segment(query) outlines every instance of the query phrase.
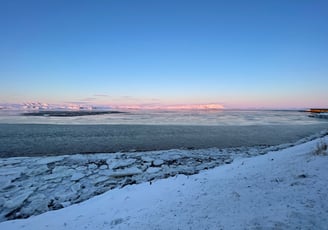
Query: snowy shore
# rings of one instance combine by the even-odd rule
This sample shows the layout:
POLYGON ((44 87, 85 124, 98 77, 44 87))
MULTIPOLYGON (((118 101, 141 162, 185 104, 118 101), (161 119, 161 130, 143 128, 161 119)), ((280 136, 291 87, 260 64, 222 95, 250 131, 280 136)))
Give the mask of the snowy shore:
POLYGON ((328 143, 326 131, 293 144, 264 148, 265 147, 231 149, 183 150, 160 151, 147 153, 135 153, 101 154, 84 156, 80 155, 40 158, 13 158, 1 159, 1 181, 7 186, 2 186, 2 199, 0 203, 3 219, 11 206, 17 208, 8 217, 16 218, 23 213, 38 214, 38 202, 47 201, 42 207, 46 207, 55 209, 55 205, 69 206, 74 197, 84 197, 84 200, 111 188, 115 188, 101 195, 63 209, 48 212, 22 220, 7 221, 0 223, 0 229, 154 229, 265 229, 269 228, 284 229, 323 229, 327 226, 328 206, 328 184, 326 177, 328 170, 326 166, 328 162, 327 152, 318 155, 314 153, 319 143, 328 143), (95 188, 95 180, 102 185, 100 191, 95 188), (43 194, 40 185, 48 187, 43 194), (84 191, 94 191, 86 196, 84 191), (201 170, 199 174, 189 176, 201 170), (52 204, 47 202, 52 197, 52 204), (222 166, 207 170, 218 165, 222 166), (248 156, 256 156, 251 158, 244 158, 248 156), (25 166, 19 164, 25 161, 25 166), (158 180, 170 176, 170 178, 158 180))

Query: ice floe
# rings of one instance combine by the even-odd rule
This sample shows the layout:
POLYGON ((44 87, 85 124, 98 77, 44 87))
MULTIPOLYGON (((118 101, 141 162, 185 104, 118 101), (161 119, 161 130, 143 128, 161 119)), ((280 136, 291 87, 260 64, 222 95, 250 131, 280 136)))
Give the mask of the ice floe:
POLYGON ((268 147, 264 146, 248 147, 241 147, 222 149, 213 148, 209 149, 187 150, 179 149, 173 150, 145 152, 88 154, 84 155, 80 154, 50 157, 34 157, 0 158, 0 221, 22 218, 61 208, 84 201, 94 196, 115 188, 119 188, 129 185, 170 177, 179 174, 190 175, 195 174, 205 169, 213 168, 220 165, 232 163, 236 158, 249 157, 260 155, 292 146, 326 135, 327 130, 294 143, 268 147))

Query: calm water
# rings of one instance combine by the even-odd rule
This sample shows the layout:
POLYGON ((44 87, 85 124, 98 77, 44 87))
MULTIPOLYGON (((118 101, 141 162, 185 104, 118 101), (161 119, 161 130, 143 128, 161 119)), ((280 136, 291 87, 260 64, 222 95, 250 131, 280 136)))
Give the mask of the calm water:
POLYGON ((22 116, 14 113, 4 112, 0 113, 0 123, 5 124, 86 124, 90 125, 95 124, 131 124, 154 125, 206 125, 210 126, 231 125, 295 125, 314 124, 327 123, 327 120, 317 119, 309 117, 308 113, 296 111, 290 111, 248 110, 224 110, 222 111, 129 111, 126 113, 110 114, 90 116, 68 117, 44 117, 22 116))
POLYGON ((328 119, 309 118, 307 113, 294 111, 163 111, 132 111, 128 113, 73 117, 44 117, 22 116, 4 113, 0 117, 0 157, 58 155, 80 153, 93 153, 127 151, 157 150, 179 148, 204 148, 217 147, 221 148, 243 146, 268 145, 275 145, 295 141, 328 128, 328 119))

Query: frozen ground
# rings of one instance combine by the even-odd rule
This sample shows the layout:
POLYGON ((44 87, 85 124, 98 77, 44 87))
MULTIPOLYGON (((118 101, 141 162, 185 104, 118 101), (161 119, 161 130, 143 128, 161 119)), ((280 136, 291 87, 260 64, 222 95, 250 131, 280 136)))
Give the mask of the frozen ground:
MULTIPOLYGON (((78 165, 73 169, 62 168, 55 162, 62 162, 66 156, 62 157, 32 158, 14 158, 6 159, 12 169, 1 170, 2 180, 5 173, 8 177, 20 172, 20 177, 13 178, 14 183, 7 182, 9 187, 18 183, 28 184, 30 189, 19 194, 20 188, 10 197, 2 195, 1 210, 22 203, 27 203, 48 198, 54 194, 45 194, 46 198, 41 196, 30 199, 39 188, 25 181, 23 165, 18 167, 15 163, 27 160, 33 160, 41 165, 36 170, 51 166, 52 173, 47 176, 58 181, 42 183, 46 185, 59 185, 60 189, 68 185, 73 193, 75 188, 83 187, 83 179, 88 174, 89 168, 100 171, 104 170, 103 178, 113 183, 113 178, 130 179, 130 183, 122 184, 118 183, 118 187, 126 185, 122 188, 117 188, 78 204, 58 210, 49 212, 23 220, 8 221, 0 223, 0 229, 141 229, 325 229, 328 223, 328 181, 326 180, 328 159, 327 150, 317 152, 318 145, 322 146, 328 142, 327 136, 323 137, 323 132, 320 138, 310 141, 306 139, 298 142, 295 146, 282 150, 286 146, 272 147, 270 153, 252 158, 244 158, 239 156, 247 156, 246 152, 252 151, 256 154, 264 153, 271 149, 244 149, 228 156, 215 159, 214 155, 228 155, 223 153, 228 150, 209 149, 202 152, 194 152, 194 158, 191 151, 169 151, 165 153, 154 152, 149 155, 142 153, 133 159, 124 155, 124 159, 117 159, 118 154, 106 160, 106 164, 102 161, 88 162, 86 167, 77 172, 78 165), (214 166, 221 163, 229 163, 213 169, 201 171, 198 175, 176 175, 181 173, 190 174, 197 172, 196 163, 188 163, 194 161, 201 161, 209 158, 197 165, 208 164, 214 166), (156 179, 173 175, 177 176, 161 180, 156 179), (134 185, 127 185, 141 182, 144 180, 149 182, 134 185), (145 166, 141 167, 140 162, 145 166)), ((89 160, 88 156, 68 156, 77 160, 89 160)), ((94 159, 103 160, 106 154, 101 154, 94 159)), ((59 203, 54 200, 48 207, 54 206, 59 203)), ((61 205, 70 205, 64 201, 61 205)), ((89 178, 90 184, 95 182, 89 178)), ((62 190, 63 196, 68 194, 62 190)))
POLYGON ((200 170, 212 168, 219 165, 230 163, 237 157, 248 157, 263 154, 272 149, 272 147, 243 147, 241 148, 218 149, 214 148, 199 150, 175 150, 132 153, 100 154, 78 155, 71 155, 51 157, 43 157, 9 158, 0 160, 0 196, 0 221, 8 219, 26 218, 32 215, 36 215, 51 210, 56 210, 83 201, 112 189, 123 187, 127 185, 145 182, 177 175, 178 174, 192 175, 198 173, 200 170))

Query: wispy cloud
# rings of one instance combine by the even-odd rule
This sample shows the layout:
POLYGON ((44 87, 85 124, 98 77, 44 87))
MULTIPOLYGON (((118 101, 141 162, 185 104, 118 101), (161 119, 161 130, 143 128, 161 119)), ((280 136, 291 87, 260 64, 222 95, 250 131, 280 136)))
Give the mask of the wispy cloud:
POLYGON ((90 104, 90 102, 88 101, 82 101, 78 100, 80 101, 67 101, 62 104, 63 105, 81 105, 90 104))
POLYGON ((108 97, 106 98, 110 97, 110 95, 104 94, 95 94, 92 96, 97 97, 108 97))
POLYGON ((121 100, 130 101, 140 101, 140 99, 135 97, 129 96, 124 96, 120 97, 121 100))
POLYGON ((80 101, 84 101, 88 102, 89 101, 94 101, 98 99, 94 97, 88 97, 86 98, 80 99, 80 101))

